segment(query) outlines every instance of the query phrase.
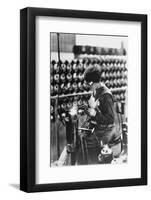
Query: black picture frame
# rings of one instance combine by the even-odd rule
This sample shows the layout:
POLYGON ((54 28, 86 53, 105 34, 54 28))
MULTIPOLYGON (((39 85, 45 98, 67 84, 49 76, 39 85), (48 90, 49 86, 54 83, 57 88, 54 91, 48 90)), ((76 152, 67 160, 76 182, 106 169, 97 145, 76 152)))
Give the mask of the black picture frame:
POLYGON ((141 185, 147 185, 147 15, 139 14, 132 14, 104 12, 100 12, 77 10, 52 9, 44 8, 35 8, 29 7, 21 10, 20 13, 20 190, 27 192, 36 192, 49 191, 66 190, 85 189, 96 188, 115 187, 141 185), (36 69, 35 60, 35 20, 37 16, 48 16, 61 17, 90 19, 96 19, 124 21, 135 22, 141 22, 141 90, 141 178, 137 178, 116 180, 103 180, 95 181, 81 182, 42 184, 35 184, 35 170, 36 169, 35 156, 36 151, 35 148, 35 135, 36 137, 35 128, 35 103, 36 99, 35 90, 35 77, 36 79, 35 73, 36 69))

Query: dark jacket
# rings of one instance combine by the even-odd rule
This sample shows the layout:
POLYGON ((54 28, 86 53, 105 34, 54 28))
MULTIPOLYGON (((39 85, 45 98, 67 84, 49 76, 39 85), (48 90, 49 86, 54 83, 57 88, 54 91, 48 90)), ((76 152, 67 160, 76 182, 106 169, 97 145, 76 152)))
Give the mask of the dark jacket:
POLYGON ((93 126, 94 124, 94 130, 93 134, 92 134, 86 138, 88 148, 96 148, 100 146, 100 142, 101 140, 103 144, 109 144, 109 143, 113 144, 115 140, 120 137, 120 133, 118 129, 117 119, 117 115, 114 106, 114 102, 112 94, 108 88, 104 85, 100 84, 100 86, 95 90, 93 95, 96 101, 97 99, 98 101, 98 106, 94 109, 96 110, 96 114, 93 118, 92 116, 90 122, 93 126))

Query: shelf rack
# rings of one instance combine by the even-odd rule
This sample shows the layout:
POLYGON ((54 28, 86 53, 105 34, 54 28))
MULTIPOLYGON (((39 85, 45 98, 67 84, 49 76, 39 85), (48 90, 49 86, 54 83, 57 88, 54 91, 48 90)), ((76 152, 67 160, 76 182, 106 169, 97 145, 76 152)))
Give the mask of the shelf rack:
MULTIPOLYGON (((63 98, 68 97, 78 96, 89 95, 93 93, 90 91, 89 92, 85 92, 75 93, 63 95, 60 95, 58 96, 59 95, 51 96, 51 99, 63 98)), ((122 87, 118 88, 113 88, 109 90, 112 92, 125 91, 127 87, 122 87)))

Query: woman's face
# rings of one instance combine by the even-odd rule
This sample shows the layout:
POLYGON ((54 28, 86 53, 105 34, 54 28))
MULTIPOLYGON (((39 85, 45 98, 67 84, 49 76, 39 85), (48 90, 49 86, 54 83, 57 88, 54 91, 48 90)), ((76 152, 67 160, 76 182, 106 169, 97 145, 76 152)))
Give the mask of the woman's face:
POLYGON ((93 87, 94 83, 93 82, 89 82, 88 85, 90 86, 90 90, 93 91, 93 87))
POLYGON ((99 83, 91 82, 89 83, 90 87, 90 90, 93 91, 101 84, 99 83))

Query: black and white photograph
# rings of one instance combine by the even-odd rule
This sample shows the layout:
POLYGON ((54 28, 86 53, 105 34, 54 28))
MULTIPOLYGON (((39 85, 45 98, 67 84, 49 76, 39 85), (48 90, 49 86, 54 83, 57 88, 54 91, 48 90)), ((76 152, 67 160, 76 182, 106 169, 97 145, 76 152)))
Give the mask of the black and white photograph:
POLYGON ((36 192, 115 187, 145 185, 147 184, 147 15, 133 14, 77 10, 38 8, 26 8, 21 10, 21 40, 20 88, 21 93, 20 100, 21 115, 20 120, 20 189, 27 192, 36 192))
POLYGON ((0 146, 0 200, 90 200, 94 199, 115 200, 128 200, 132 199, 145 200, 151 199, 151 174, 149 170, 151 166, 151 111, 151 103, 151 89, 151 75, 151 67, 147 67, 151 60, 150 52, 151 14, 151 4, 149 0, 143 1, 107 1, 91 0, 85 1, 57 0, 53 1, 29 0, 1 1, 0 12, 1 25, 0 38, 1 61, 0 80, 0 89, 1 93, 0 104, 0 131, 1 135, 0 146))
POLYGON ((147 108, 146 104, 147 96, 147 37, 146 33, 147 27, 147 16, 138 14, 112 13, 104 12, 37 8, 26 8, 21 11, 21 63, 20 67, 21 73, 21 128, 20 163, 21 175, 20 173, 21 190, 29 192, 35 192, 80 189, 115 187, 143 185, 147 185, 147 108))
POLYGON ((128 116, 127 112, 128 108, 128 58, 129 54, 128 49, 128 35, 112 35, 86 34, 51 32, 50 35, 50 122, 50 167, 72 166, 85 165, 108 164, 126 164, 128 161, 128 116))

